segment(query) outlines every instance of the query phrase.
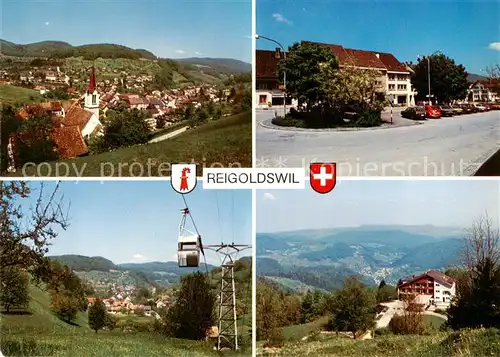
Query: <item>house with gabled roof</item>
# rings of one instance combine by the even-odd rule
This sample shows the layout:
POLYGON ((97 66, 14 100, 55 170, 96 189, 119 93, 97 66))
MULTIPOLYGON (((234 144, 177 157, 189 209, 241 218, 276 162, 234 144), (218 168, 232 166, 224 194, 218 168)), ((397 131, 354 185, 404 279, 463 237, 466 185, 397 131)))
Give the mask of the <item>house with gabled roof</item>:
POLYGON ((438 308, 444 309, 448 307, 456 293, 456 281, 452 278, 436 270, 429 270, 419 275, 401 279, 397 286, 398 296, 405 295, 411 295, 415 296, 415 300, 421 301, 426 300, 432 305, 438 308))
MULTIPOLYGON (((346 48, 340 45, 314 42, 310 41, 302 41, 302 44, 316 44, 330 49, 337 58, 339 62, 339 67, 348 66, 353 66, 357 68, 375 70, 381 73, 378 82, 380 92, 392 97, 394 105, 414 106, 416 93, 413 89, 411 83, 411 73, 410 69, 399 61, 393 54, 382 52, 346 48)), ((272 98, 271 105, 280 105, 279 100, 273 100, 273 92, 278 98, 281 91, 278 87, 278 79, 276 74, 276 70, 278 62, 286 57, 286 53, 282 53, 277 47, 276 51, 272 51, 256 50, 256 88, 258 101, 257 105, 260 107, 267 105, 266 100, 272 98)))

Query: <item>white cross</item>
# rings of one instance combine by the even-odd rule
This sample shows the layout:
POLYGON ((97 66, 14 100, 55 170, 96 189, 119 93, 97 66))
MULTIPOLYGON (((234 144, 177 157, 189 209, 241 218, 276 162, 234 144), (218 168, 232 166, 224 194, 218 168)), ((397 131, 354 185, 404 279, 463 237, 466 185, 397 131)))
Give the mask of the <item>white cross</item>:
POLYGON ((333 179, 333 175, 332 173, 328 173, 327 174, 325 165, 320 167, 320 171, 319 175, 318 173, 313 174, 313 178, 317 180, 320 180, 320 186, 326 186, 326 181, 329 180, 333 179))

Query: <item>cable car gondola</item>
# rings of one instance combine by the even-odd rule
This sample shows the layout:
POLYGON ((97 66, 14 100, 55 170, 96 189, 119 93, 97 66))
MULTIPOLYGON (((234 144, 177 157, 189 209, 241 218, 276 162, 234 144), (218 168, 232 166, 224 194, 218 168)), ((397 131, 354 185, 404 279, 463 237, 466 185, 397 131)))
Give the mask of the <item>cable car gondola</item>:
POLYGON ((189 231, 185 227, 187 215, 189 214, 189 208, 185 208, 181 210, 182 214, 181 222, 179 227, 178 244, 178 267, 199 267, 200 259, 200 253, 203 253, 203 249, 200 235, 189 231))

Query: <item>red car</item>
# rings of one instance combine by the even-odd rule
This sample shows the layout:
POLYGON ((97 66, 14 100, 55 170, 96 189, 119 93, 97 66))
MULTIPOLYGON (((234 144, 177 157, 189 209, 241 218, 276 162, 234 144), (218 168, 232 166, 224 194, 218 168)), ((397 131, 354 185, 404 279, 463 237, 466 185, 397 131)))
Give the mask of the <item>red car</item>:
POLYGON ((427 105, 425 107, 426 116, 427 118, 436 119, 441 118, 442 114, 439 108, 435 106, 427 105))

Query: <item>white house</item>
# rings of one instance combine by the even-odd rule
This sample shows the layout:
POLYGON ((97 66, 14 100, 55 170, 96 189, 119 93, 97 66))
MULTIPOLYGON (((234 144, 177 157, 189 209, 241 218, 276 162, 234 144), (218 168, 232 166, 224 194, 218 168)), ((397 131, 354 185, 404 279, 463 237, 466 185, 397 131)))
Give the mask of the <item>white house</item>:
POLYGON ((450 305, 452 299, 456 293, 456 282, 453 278, 449 277, 442 273, 434 270, 429 270, 422 274, 403 279, 397 287, 398 295, 405 294, 414 295, 417 301, 429 301, 430 304, 435 306, 436 308, 445 309, 450 305))
POLYGON ((495 91, 495 89, 500 88, 500 80, 478 80, 470 85, 468 91, 467 100, 472 100, 472 102, 495 102, 500 100, 500 96, 495 91))

